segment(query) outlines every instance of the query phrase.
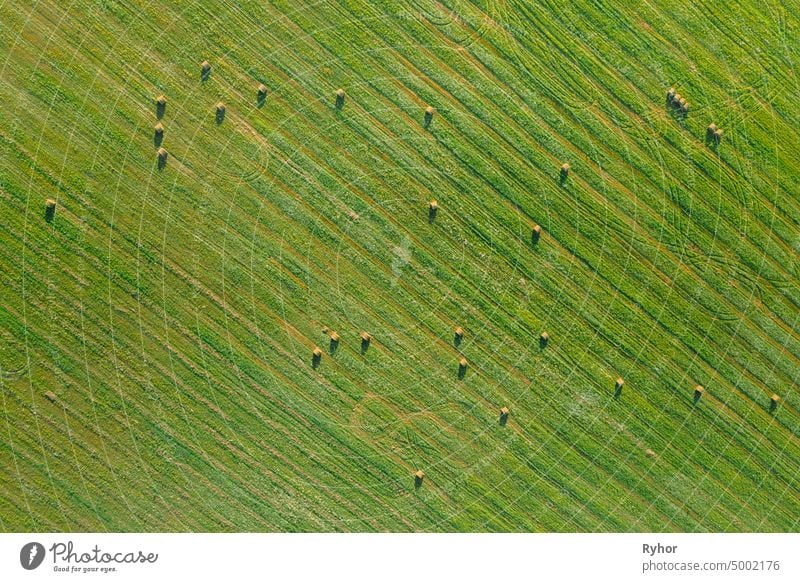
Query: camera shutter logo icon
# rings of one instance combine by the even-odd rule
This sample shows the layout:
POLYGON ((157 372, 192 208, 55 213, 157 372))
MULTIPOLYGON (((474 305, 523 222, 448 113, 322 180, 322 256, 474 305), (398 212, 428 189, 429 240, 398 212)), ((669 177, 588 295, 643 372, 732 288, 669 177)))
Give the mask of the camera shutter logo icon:
POLYGON ((33 570, 40 566, 45 557, 45 549, 43 545, 37 542, 30 542, 23 546, 20 552, 20 562, 23 568, 27 570, 33 570))

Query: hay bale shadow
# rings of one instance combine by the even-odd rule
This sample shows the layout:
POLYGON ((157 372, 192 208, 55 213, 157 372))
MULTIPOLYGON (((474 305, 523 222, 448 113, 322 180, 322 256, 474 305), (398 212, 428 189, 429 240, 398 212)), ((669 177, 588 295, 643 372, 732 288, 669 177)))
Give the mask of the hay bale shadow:
POLYGON ((466 374, 467 368, 467 363, 465 359, 461 359, 459 363, 458 372, 458 376, 459 380, 463 380, 466 374))
POLYGON ((312 368, 316 369, 320 366, 322 356, 322 352, 319 348, 315 348, 312 354, 312 368))
POLYGON ((55 200, 51 199, 47 199, 45 206, 45 212, 44 217, 47 222, 52 222, 55 216, 56 204, 55 200))
POLYGON ((164 130, 162 125, 159 122, 154 128, 154 134, 153 139, 155 147, 160 147, 163 141, 164 135, 164 130))

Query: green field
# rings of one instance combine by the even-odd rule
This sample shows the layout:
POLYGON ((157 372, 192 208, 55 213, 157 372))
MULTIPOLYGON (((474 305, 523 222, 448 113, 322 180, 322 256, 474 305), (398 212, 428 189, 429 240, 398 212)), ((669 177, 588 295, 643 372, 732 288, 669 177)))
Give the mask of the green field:
POLYGON ((794 2, 489 1, 302 1, 4 2, 0 39, 0 429, 0 531, 800 531, 800 162, 799 5, 794 2), (168 99, 162 120, 167 163, 159 169, 154 138, 157 95, 168 99), (688 115, 678 115, 664 100, 671 85, 691 103, 688 115), (712 121, 725 131, 717 148, 704 137, 712 121), (342 337, 332 355, 326 328, 342 337), (45 200, 58 203, 51 221, 45 218, 45 200), (440 210, 430 223, 427 204, 434 198, 440 210), (337 88, 347 91, 342 108, 334 103, 337 88), (565 161, 572 167, 563 184, 558 170, 565 161), (362 355, 360 332, 374 336, 362 355), (214 119, 218 101, 225 103, 225 119, 214 119), (533 244, 530 230, 538 223, 543 235, 533 244), (319 364, 311 366, 315 346, 324 351, 319 364), (427 128, 424 111, 436 108, 427 128))

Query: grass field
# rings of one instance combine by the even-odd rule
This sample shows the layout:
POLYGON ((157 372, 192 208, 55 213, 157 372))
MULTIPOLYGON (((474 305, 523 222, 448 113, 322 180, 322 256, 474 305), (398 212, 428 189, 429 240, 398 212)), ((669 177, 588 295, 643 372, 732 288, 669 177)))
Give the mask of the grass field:
POLYGON ((0 398, 0 531, 50 531, 800 531, 800 264, 800 86, 794 69, 800 56, 800 6, 794 2, 684 3, 496 0, 492 1, 148 2, 4 2, 0 34, 0 398), (168 99, 162 122, 166 164, 159 169, 154 134, 157 95, 168 99), (664 99, 670 85, 691 103, 688 116, 678 116, 664 99), (711 121, 725 131, 718 148, 704 139, 711 121), (325 327, 342 337, 332 355, 325 327), (58 203, 52 221, 44 219, 47 198, 58 203), (566 161, 572 169, 562 185, 558 169, 566 161), (431 199, 440 205, 434 221, 427 219, 431 199), (374 336, 362 355, 360 332, 374 336), (338 87, 347 93, 342 107, 334 103, 338 87), (427 106, 436 108, 428 128, 423 115, 427 106), (618 376, 626 381, 617 399, 613 387, 618 376), (312 349, 324 351, 313 368, 312 349))

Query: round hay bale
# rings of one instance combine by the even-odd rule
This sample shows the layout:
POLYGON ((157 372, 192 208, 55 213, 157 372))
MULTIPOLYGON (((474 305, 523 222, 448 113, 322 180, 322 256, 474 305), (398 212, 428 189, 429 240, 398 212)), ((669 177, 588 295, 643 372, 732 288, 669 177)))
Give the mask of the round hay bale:
POLYGON ((770 398, 770 408, 771 410, 775 410, 780 402, 781 398, 776 394, 772 394, 770 398))
POLYGON ((266 86, 267 85, 261 84, 257 87, 257 94, 260 96, 264 96, 266 95, 268 90, 266 86))
POLYGON ((164 129, 163 125, 159 122, 154 127, 154 133, 157 135, 162 135, 164 131, 164 129))
POLYGON ((167 100, 165 96, 166 95, 161 94, 157 96, 156 101, 156 105, 162 107, 166 106, 167 100))
POLYGON ((45 219, 49 222, 53 220, 55 214, 56 206, 56 201, 50 198, 45 201, 45 219))
POLYGON ((425 475, 425 474, 422 470, 418 470, 413 473, 415 483, 415 487, 419 487, 422 485, 425 475))
POLYGON ((533 226, 532 231, 531 237, 533 242, 536 243, 540 240, 542 230, 540 225, 537 224, 533 226))
POLYGON ((204 74, 209 74, 211 70, 211 66, 208 60, 204 60, 201 64, 201 72, 204 74))

